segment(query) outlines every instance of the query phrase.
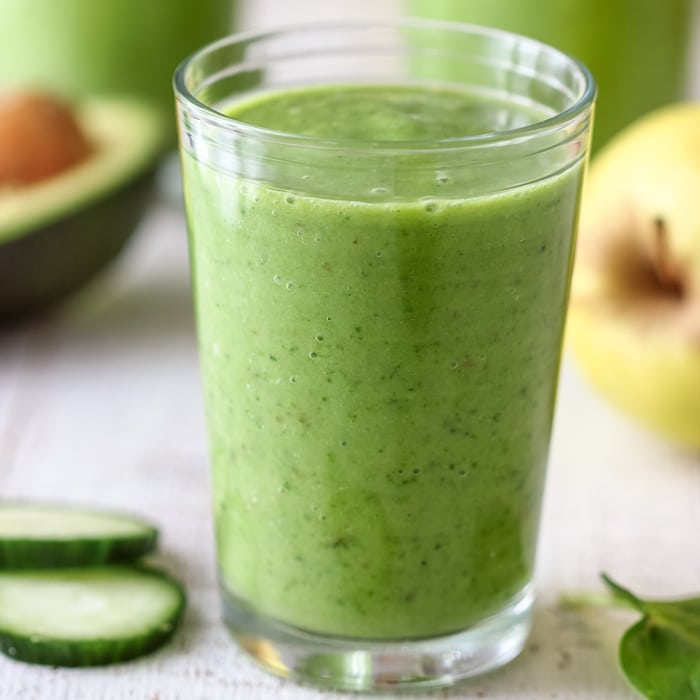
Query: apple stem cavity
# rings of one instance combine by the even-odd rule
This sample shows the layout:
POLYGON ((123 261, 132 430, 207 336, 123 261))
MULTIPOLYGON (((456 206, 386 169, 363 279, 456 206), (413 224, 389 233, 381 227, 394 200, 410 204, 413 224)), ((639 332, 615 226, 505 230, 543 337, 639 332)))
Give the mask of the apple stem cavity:
POLYGON ((665 220, 660 216, 654 219, 654 227, 652 251, 652 265, 656 280, 661 290, 668 295, 679 299, 684 296, 684 286, 682 276, 677 264, 673 261, 670 249, 668 230, 665 220))

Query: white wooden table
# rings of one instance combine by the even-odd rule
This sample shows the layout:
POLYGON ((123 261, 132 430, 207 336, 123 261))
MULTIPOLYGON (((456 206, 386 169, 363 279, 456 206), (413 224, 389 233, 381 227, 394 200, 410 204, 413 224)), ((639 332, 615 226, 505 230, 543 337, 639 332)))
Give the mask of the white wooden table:
MULTIPOLYGON (((202 410, 188 280, 184 218, 179 205, 163 198, 143 223, 134 242, 118 264, 58 313, 0 333, 0 496, 58 500, 133 509, 154 519, 163 530, 161 562, 185 583, 190 597, 187 616, 173 643, 148 658, 108 669, 66 670, 36 667, 0 658, 0 700, 264 700, 308 700, 347 697, 296 686, 261 672, 233 647, 220 621, 215 579, 202 410)), ((631 617, 625 613, 565 610, 558 604, 561 593, 601 588, 598 575, 602 569, 641 593, 663 596, 700 592, 700 457, 666 444, 626 420, 590 392, 567 357, 564 364, 545 503, 537 581, 539 592, 532 639, 523 655, 505 670, 436 697, 502 700, 619 700, 635 698, 616 669, 615 651, 618 638, 631 617)), ((381 16, 395 11, 392 1, 360 0, 319 3, 309 0, 292 4, 295 20, 343 16, 381 16)), ((249 4, 240 21, 246 26, 281 23, 292 10, 281 13, 270 0, 249 4)))

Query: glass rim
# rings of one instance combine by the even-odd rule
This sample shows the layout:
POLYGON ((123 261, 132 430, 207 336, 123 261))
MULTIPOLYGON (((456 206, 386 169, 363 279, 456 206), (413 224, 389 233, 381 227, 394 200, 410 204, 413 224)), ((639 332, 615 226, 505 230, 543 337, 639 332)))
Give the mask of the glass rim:
POLYGON ((577 58, 551 45, 521 34, 483 25, 453 21, 403 17, 390 20, 318 21, 264 30, 249 30, 230 34, 208 44, 186 57, 175 69, 172 81, 176 102, 184 104, 186 109, 200 119, 237 136, 270 142, 323 149, 383 152, 423 152, 455 151, 467 148, 496 146, 529 141, 540 135, 550 134, 591 111, 597 91, 595 80, 587 66, 577 58), (187 75, 191 66, 224 48, 312 32, 333 31, 391 30, 404 28, 445 31, 499 38, 546 50, 575 68, 580 86, 574 100, 563 110, 530 124, 495 132, 436 139, 379 140, 371 139, 319 137, 262 127, 228 116, 197 98, 187 86, 187 75))

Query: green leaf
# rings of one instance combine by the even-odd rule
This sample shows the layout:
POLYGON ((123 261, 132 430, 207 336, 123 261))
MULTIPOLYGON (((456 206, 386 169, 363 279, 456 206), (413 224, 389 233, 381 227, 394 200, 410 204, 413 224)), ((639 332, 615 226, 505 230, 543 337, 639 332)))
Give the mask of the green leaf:
POLYGON ((620 644, 619 659, 622 670, 633 687, 650 700, 700 700, 700 598, 672 601, 649 601, 641 599, 603 574, 603 579, 618 599, 626 605, 633 604, 642 614, 642 618, 625 632, 620 644))

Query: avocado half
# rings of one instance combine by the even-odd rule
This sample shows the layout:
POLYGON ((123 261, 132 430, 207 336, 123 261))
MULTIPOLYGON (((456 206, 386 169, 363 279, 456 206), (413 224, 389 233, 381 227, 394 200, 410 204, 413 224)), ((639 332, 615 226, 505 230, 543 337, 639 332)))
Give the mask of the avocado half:
POLYGON ((166 130, 161 113, 145 103, 119 98, 94 98, 76 107, 76 118, 93 147, 91 155, 79 164, 52 178, 23 188, 0 189, 0 320, 14 319, 53 304, 88 281, 120 252, 136 227, 152 198, 156 169, 165 144, 166 130))

